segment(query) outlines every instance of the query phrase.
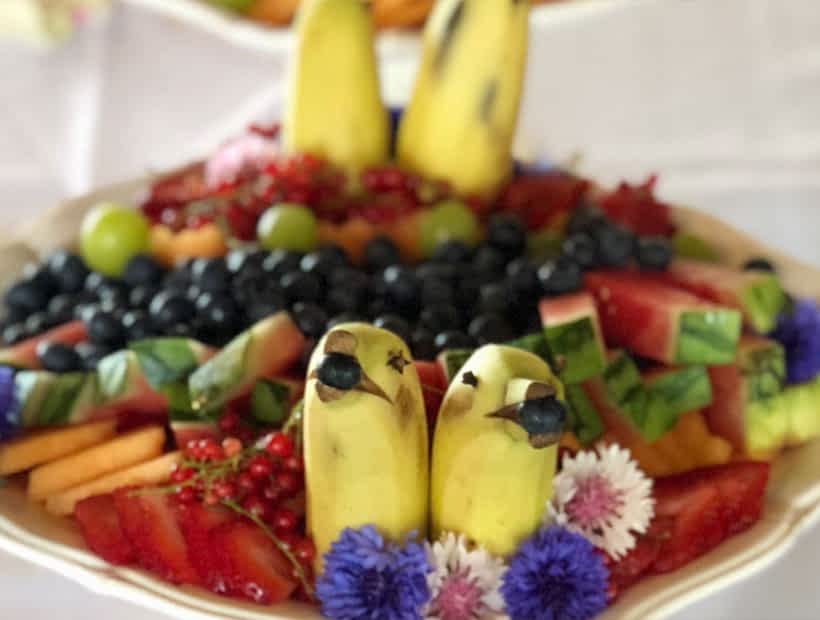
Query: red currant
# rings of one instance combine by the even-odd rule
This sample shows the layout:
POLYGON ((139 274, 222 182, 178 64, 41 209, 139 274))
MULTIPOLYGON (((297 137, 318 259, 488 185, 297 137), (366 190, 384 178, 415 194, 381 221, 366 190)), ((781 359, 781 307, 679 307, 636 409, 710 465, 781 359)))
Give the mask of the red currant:
POLYGON ((194 470, 190 468, 184 467, 177 467, 171 474, 171 482, 178 483, 186 481, 190 479, 194 476, 194 470))
POLYGON ((273 456, 283 459, 290 457, 293 453, 294 447, 291 439, 288 435, 278 432, 271 435, 266 447, 267 452, 273 456))
POLYGON ((269 458, 261 454, 259 454, 251 459, 247 466, 247 470, 253 478, 260 479, 264 479, 271 475, 273 468, 272 464, 269 458))
POLYGON ((207 460, 216 461, 224 459, 225 453, 222 447, 211 440, 209 444, 204 448, 203 453, 207 460))
POLYGON ((240 423, 240 415, 236 411, 229 409, 219 418, 218 424, 221 431, 225 433, 230 433, 238 427, 240 423))
POLYGON ((252 477, 250 473, 246 471, 243 471, 238 474, 236 481, 237 487, 241 490, 249 493, 254 492, 257 488, 257 481, 252 477))
POLYGON ((293 455, 284 459, 282 465, 285 470, 295 473, 302 473, 304 468, 304 464, 302 459, 297 456, 293 455))
POLYGON ((243 500, 242 505, 245 510, 260 519, 267 520, 269 513, 269 506, 263 499, 256 495, 251 495, 243 500))
POLYGON ((313 541, 309 538, 305 538, 299 540, 294 546, 293 553, 297 560, 302 564, 307 565, 311 565, 315 558, 316 554, 316 549, 313 541))
POLYGON ((283 495, 282 491, 276 483, 277 482, 272 482, 264 487, 263 491, 263 495, 268 501, 273 502, 277 502, 283 495))
POLYGON ((220 499, 233 499, 236 495, 236 486, 230 482, 221 480, 213 483, 212 487, 212 491, 215 496, 220 499))
POLYGON ((177 494, 178 500, 182 503, 188 504, 193 503, 196 499, 196 492, 194 488, 189 486, 177 488, 177 494))
POLYGON ((275 475, 275 481, 281 492, 285 496, 291 496, 302 489, 302 484, 301 479, 292 473, 281 471, 275 475))
POLYGON ((277 508, 273 513, 271 517, 271 524, 277 532, 287 532, 295 529, 298 522, 297 516, 290 510, 286 508, 277 508))
POLYGON ((235 437, 226 437, 222 442, 222 449, 224 454, 227 458, 231 458, 239 454, 242 450, 243 446, 241 441, 235 437))

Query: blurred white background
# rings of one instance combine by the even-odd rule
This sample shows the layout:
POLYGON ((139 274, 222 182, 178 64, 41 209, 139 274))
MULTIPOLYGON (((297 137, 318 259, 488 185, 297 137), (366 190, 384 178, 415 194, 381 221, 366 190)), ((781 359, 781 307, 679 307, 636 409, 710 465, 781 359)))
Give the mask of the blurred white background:
MULTIPOLYGON (((624 176, 637 182, 653 171, 661 173, 661 194, 669 200, 707 209, 774 245, 820 266, 820 0, 613 0, 599 14, 543 26, 534 36, 519 143, 520 150, 560 161, 583 152, 582 170, 610 183, 624 176)), ((28 219, 62 199, 95 187, 180 163, 202 154, 253 118, 273 114, 282 96, 285 59, 240 49, 185 25, 129 5, 116 4, 108 19, 91 26, 60 48, 44 52, 0 41, 0 231, 14 235, 28 219)), ((681 612, 675 619, 809 620, 820 617, 816 581, 820 528, 803 536, 801 545, 765 572, 681 612)), ((0 555, 1 617, 11 620, 44 616, 58 608, 65 619, 111 616, 126 620, 148 617, 146 613, 118 602, 93 597, 78 587, 8 556, 0 555)), ((384 67, 391 98, 399 98, 412 77, 412 62, 403 60, 384 67)))

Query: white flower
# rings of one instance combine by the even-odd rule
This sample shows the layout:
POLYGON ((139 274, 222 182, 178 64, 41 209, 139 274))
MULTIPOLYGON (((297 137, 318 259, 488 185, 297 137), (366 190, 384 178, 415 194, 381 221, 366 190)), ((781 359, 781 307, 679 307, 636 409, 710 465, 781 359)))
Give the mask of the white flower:
POLYGON ((426 544, 427 553, 434 570, 427 576, 432 597, 424 612, 424 620, 501 620, 508 617, 503 613, 504 603, 499 588, 506 567, 501 559, 495 558, 482 548, 478 547, 469 549, 463 535, 445 533, 437 542, 426 544))
POLYGON ((631 458, 630 451, 615 445, 605 446, 599 445, 596 451, 582 451, 573 457, 565 454, 561 472, 555 476, 553 497, 547 508, 547 521, 556 523, 584 536, 593 544, 617 560, 635 546, 635 533, 645 533, 654 513, 654 501, 651 496, 652 484, 631 458))

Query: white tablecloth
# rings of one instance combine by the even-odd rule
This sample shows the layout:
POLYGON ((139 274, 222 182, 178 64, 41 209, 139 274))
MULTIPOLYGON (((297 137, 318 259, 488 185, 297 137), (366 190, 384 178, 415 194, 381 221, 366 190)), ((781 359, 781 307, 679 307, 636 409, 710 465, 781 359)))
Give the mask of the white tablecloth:
MULTIPOLYGON (((651 171, 661 172, 663 196, 710 210, 777 246, 820 266, 820 37, 820 4, 815 0, 636 0, 602 15, 541 32, 533 44, 520 144, 523 149, 559 160, 583 150, 584 170, 610 182, 625 175, 636 180, 651 171)), ((45 54, 0 42, 0 230, 13 234, 24 221, 58 200, 101 184, 136 176, 147 169, 173 165, 205 151, 255 116, 269 114, 281 95, 283 61, 235 48, 184 26, 130 7, 116 7, 107 23, 97 25, 60 49, 45 54)), ((816 588, 820 528, 816 528, 772 568, 679 613, 674 619, 808 620, 820 617, 816 588)), ((76 585, 0 553, 0 619, 21 620, 57 612, 64 620, 110 617, 126 620, 150 617, 148 613, 125 604, 93 596, 76 585)), ((408 81, 407 75, 392 74, 397 84, 408 81)))

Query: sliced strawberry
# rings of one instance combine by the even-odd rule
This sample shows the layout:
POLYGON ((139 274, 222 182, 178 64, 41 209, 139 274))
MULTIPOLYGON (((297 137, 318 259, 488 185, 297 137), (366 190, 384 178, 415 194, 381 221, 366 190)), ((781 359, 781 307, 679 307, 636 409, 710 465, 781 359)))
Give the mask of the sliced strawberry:
POLYGON ((95 553, 111 564, 120 565, 126 565, 136 560, 135 550, 123 532, 112 494, 105 494, 88 498, 77 503, 74 515, 87 546, 95 553))
POLYGON ((214 549, 222 575, 225 579, 231 594, 261 604, 274 604, 290 597, 297 587, 297 581, 292 575, 292 568, 288 561, 276 548, 263 531, 253 524, 245 521, 225 523, 213 531, 210 542, 214 549))
POLYGON ((142 567, 173 583, 183 583, 196 584, 200 582, 198 574, 189 561, 186 543, 177 520, 175 508, 170 497, 162 494, 132 494, 132 488, 116 490, 114 497, 116 509, 125 534, 135 548, 138 561, 142 567))
POLYGON ((189 560, 196 570, 204 586, 217 594, 228 594, 228 585, 219 567, 218 559, 212 546, 210 540, 211 533, 219 526, 239 518, 227 508, 217 507, 207 507, 199 503, 194 503, 181 506, 177 512, 179 523, 187 545, 189 560))
POLYGON ((422 389, 428 423, 428 430, 432 434, 441 404, 445 393, 447 389, 447 381, 441 366, 436 361, 415 361, 414 363, 418 374, 422 389))
POLYGON ((649 536, 640 536, 637 540, 636 545, 628 554, 616 562, 612 562, 609 566, 609 580, 611 589, 617 594, 621 592, 636 582, 647 572, 658 557, 661 546, 660 539, 649 536))
POLYGON ((652 176, 642 185, 633 185, 623 182, 613 191, 603 196, 600 200, 600 207, 610 218, 640 235, 652 235, 667 236, 672 234, 674 228, 671 217, 671 210, 668 205, 658 200, 654 195, 654 187, 656 183, 656 177, 652 176))

